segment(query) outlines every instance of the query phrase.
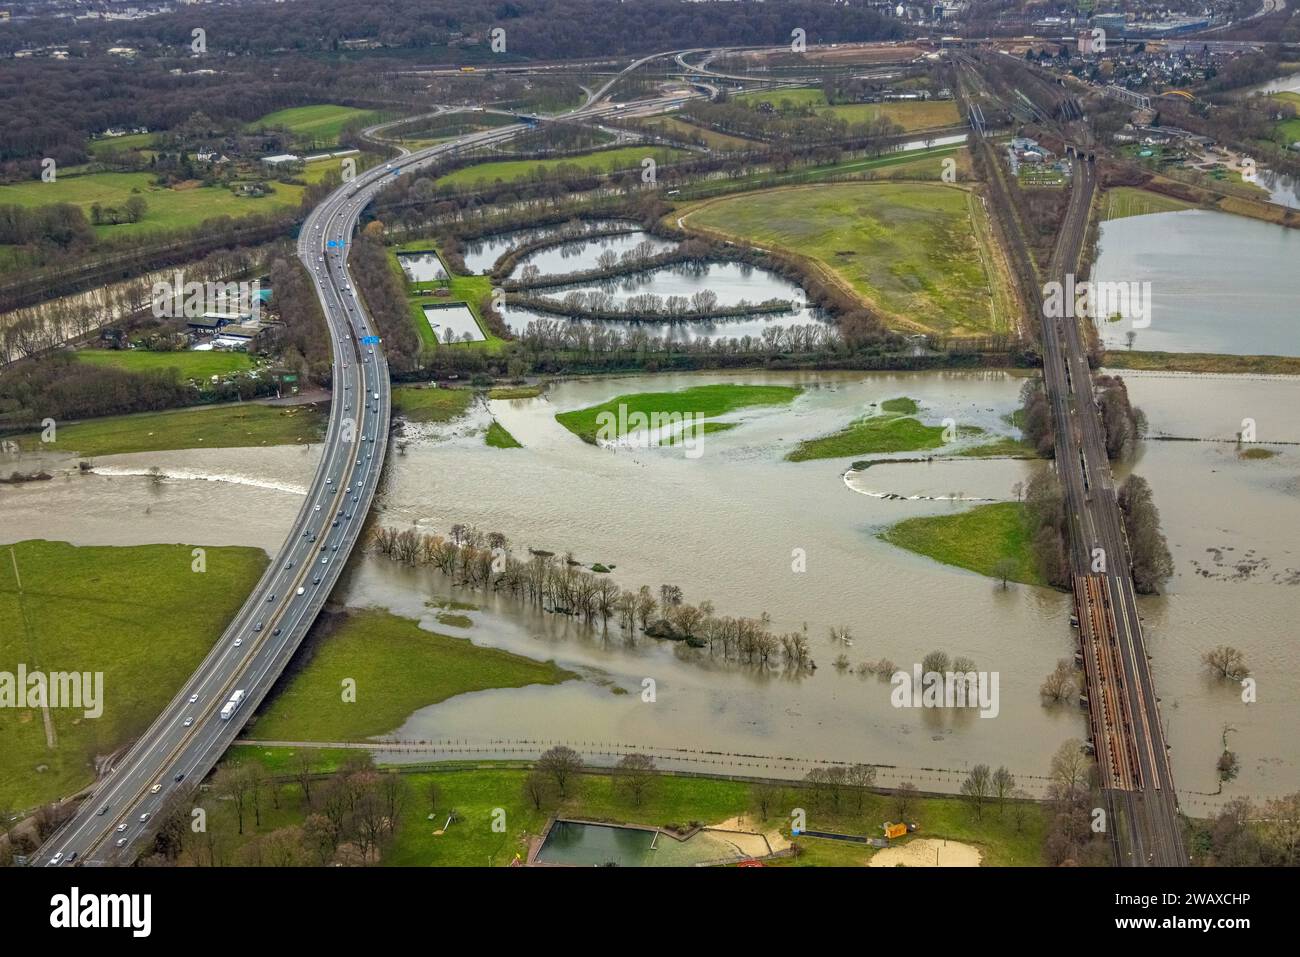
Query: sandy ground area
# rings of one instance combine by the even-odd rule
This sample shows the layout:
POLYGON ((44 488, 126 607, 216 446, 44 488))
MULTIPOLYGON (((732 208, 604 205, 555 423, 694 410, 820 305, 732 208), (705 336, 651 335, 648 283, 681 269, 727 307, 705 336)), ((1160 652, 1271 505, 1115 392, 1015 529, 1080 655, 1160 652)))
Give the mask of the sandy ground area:
POLYGON ((879 851, 870 859, 869 866, 874 867, 906 866, 911 867, 978 867, 982 858, 979 850, 972 846, 952 841, 932 839, 914 839, 906 844, 892 846, 879 851))
POLYGON ((769 852, 773 853, 788 849, 790 844, 778 829, 764 831, 755 820, 746 815, 740 815, 708 827, 712 831, 728 832, 727 839, 743 848, 754 857, 766 856, 769 852), (762 838, 766 838, 765 845, 762 838), (753 849, 749 850, 752 843, 753 849))

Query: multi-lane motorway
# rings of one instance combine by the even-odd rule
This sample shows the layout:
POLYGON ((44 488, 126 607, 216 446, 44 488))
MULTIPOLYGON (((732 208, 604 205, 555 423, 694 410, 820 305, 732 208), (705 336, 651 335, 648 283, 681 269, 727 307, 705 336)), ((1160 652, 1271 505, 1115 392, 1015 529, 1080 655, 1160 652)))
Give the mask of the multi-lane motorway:
MULTIPOLYGON (((529 127, 523 122, 469 134, 414 153, 399 148, 399 156, 344 183, 308 216, 299 233, 298 256, 312 275, 327 323, 333 352, 331 412, 322 457, 302 507, 279 553, 215 646, 160 715, 83 800, 71 820, 50 837, 30 863, 38 865, 126 865, 133 861, 171 795, 194 786, 212 769, 284 669, 326 601, 357 541, 382 471, 390 418, 390 383, 382 346, 348 272, 347 251, 362 211, 391 177, 418 169, 452 153, 482 149, 512 138, 529 127), (243 692, 232 717, 220 713, 237 692, 243 692)), ((586 105, 563 115, 568 119, 595 119, 617 113, 659 112, 682 100, 681 95, 637 102, 634 109, 596 103, 614 85, 612 81, 593 93, 586 105)))

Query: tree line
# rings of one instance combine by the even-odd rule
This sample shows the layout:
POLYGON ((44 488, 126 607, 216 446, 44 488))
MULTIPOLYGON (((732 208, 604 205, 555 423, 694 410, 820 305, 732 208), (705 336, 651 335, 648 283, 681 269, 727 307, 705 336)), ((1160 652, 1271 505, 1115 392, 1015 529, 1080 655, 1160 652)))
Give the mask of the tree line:
MULTIPOLYGON (((492 56, 489 31, 496 26, 506 30, 505 61, 604 58, 664 50, 710 46, 790 45, 793 27, 806 29, 808 43, 900 38, 905 32, 897 20, 883 16, 863 0, 782 0, 776 3, 725 5, 692 3, 687 0, 645 0, 636 4, 612 4, 598 0, 395 0, 385 5, 383 17, 376 17, 373 8, 315 0, 302 0, 291 8, 266 0, 204 10, 210 53, 223 56, 265 55, 287 50, 301 55, 338 54, 342 40, 377 40, 381 57, 418 50, 425 59, 437 62, 483 62, 492 56)), ((86 40, 96 49, 122 42, 141 49, 144 55, 187 55, 190 50, 193 16, 180 11, 141 19, 108 22, 36 20, 12 23, 0 38, 0 53, 10 53, 25 46, 86 40)))
POLYGON ((763 612, 758 618, 717 616, 710 601, 688 604, 679 585, 662 584, 656 592, 644 584, 635 590, 621 588, 606 573, 584 571, 570 554, 562 557, 548 551, 530 550, 527 560, 514 556, 507 537, 499 532, 484 533, 459 523, 445 536, 383 526, 373 529, 368 543, 376 553, 410 566, 431 566, 449 577, 459 586, 508 594, 552 613, 574 617, 589 626, 607 632, 613 619, 628 639, 640 634, 684 643, 727 660, 762 668, 782 667, 792 671, 816 669, 806 631, 779 634, 772 632, 770 616, 763 612))

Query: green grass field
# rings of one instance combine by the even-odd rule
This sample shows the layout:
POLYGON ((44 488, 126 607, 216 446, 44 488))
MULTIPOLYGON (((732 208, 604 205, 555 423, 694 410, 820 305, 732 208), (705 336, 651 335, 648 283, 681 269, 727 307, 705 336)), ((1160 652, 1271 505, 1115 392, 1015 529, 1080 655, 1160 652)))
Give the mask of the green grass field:
POLYGON ((485 443, 491 447, 503 449, 521 448, 522 446, 509 431, 502 427, 494 418, 485 434, 485 443))
POLYGON ((207 379, 214 375, 223 377, 235 373, 249 371, 256 367, 254 361, 246 352, 198 351, 155 352, 142 349, 120 350, 82 349, 76 353, 78 361, 100 366, 110 366, 130 371, 148 371, 171 368, 176 370, 182 378, 207 379))
POLYGON ((94 156, 99 157, 108 152, 147 152, 154 140, 156 133, 137 133, 91 141, 87 147, 94 156))
POLYGON ((240 196, 225 187, 164 188, 153 185, 153 174, 130 172, 101 172, 75 176, 61 175, 52 183, 33 181, 0 186, 0 205, 10 204, 30 208, 60 203, 68 203, 81 207, 89 219, 92 205, 98 203, 105 207, 122 208, 131 195, 139 195, 148 205, 140 222, 95 226, 97 234, 118 236, 195 227, 204 220, 220 216, 240 217, 299 204, 304 187, 270 183, 272 195, 261 197, 240 196))
POLYGON ((22 809, 69 794, 94 781, 94 757, 110 754, 142 733, 206 655, 268 564, 265 552, 251 548, 205 548, 206 571, 194 572, 191 545, 156 545, 132 547, 75 547, 63 542, 28 541, 12 546, 23 590, 19 593, 9 546, 0 546, 0 660, 0 671, 14 673, 21 662, 30 670, 103 672, 103 714, 89 719, 78 709, 50 709, 57 746, 49 750, 40 709, 0 708, 0 808, 22 809))
POLYGON ((810 105, 816 107, 824 107, 828 105, 825 95, 820 88, 810 87, 796 87, 765 91, 758 91, 734 95, 733 100, 754 106, 765 102, 779 108, 786 104, 794 108, 810 105))
POLYGON ((595 444, 599 427, 598 417, 603 413, 612 413, 617 419, 621 405, 625 406, 629 417, 635 413, 693 414, 708 419, 745 407, 787 404, 803 390, 797 387, 741 385, 724 383, 690 388, 674 392, 624 394, 596 406, 555 414, 556 421, 588 443, 595 444))
POLYGON ((394 415, 399 415, 413 422, 446 422, 459 417, 467 411, 475 395, 469 390, 424 387, 405 385, 395 387, 392 391, 392 409, 394 415))
POLYGON ((641 168, 642 161, 649 156, 662 166, 688 154, 680 150, 658 147, 631 146, 589 153, 578 156, 541 160, 504 160, 479 163, 449 173, 439 178, 436 184, 466 187, 472 187, 480 181, 492 183, 498 180, 510 182, 528 177, 534 169, 552 170, 561 165, 573 166, 586 170, 610 171, 641 168))
POLYGON ((351 612, 338 630, 318 640, 286 687, 260 713, 247 735, 258 739, 342 741, 360 740, 396 730, 414 711, 460 694, 494 688, 513 688, 536 684, 557 684, 576 675, 559 668, 552 662, 541 662, 421 629, 417 622, 375 609, 351 612), (355 683, 355 702, 343 701, 342 684, 349 679, 355 683))
POLYGON ((782 249, 814 259, 843 284, 885 313, 885 318, 915 329, 958 335, 982 334, 1005 327, 1008 317, 996 313, 990 291, 1002 283, 1001 273, 990 266, 986 235, 976 218, 984 217, 977 198, 966 190, 939 184, 881 182, 788 188, 709 200, 684 212, 685 225, 719 235, 782 249))
POLYGON ((882 412, 894 414, 913 415, 919 411, 919 404, 910 397, 903 396, 883 400, 879 407, 882 412))
POLYGON ((1017 501, 981 505, 948 515, 907 519, 892 526, 879 535, 882 540, 942 562, 993 577, 996 564, 1005 557, 1016 563, 1016 570, 1010 579, 1030 585, 1045 585, 1032 554, 1029 525, 1023 504, 1017 501))
POLYGON ((952 126, 962 122, 955 101, 935 101, 899 102, 876 104, 850 104, 831 106, 826 112, 854 124, 867 122, 883 117, 901 126, 905 132, 952 126))
MULTIPOLYGON (((1300 116, 1275 123, 1273 130, 1275 140, 1286 146, 1290 146, 1300 141, 1300 116)), ((1292 91, 1284 91, 1270 95, 1270 98, 1280 104, 1290 104, 1300 113, 1300 93, 1292 91)))
POLYGON ((1155 213, 1185 210, 1195 208, 1193 205, 1165 195, 1131 187, 1116 187, 1106 191, 1105 219, 1109 220, 1155 213))
POLYGON ((830 114, 853 124, 868 122, 884 115, 907 131, 945 127, 960 123, 960 116, 955 100, 908 101, 872 104, 868 103, 829 105, 822 89, 807 87, 743 94, 734 99, 753 105, 766 101, 780 110, 785 103, 795 108, 811 105, 818 114, 830 114))
POLYGON ((275 407, 261 404, 241 403, 180 410, 93 419, 56 427, 54 443, 41 444, 39 432, 18 436, 19 446, 25 450, 47 449, 72 452, 85 456, 195 448, 216 448, 313 443, 322 441, 326 419, 324 412, 308 406, 275 407))
POLYGON ((702 139, 706 146, 713 150, 728 151, 756 149, 760 145, 755 141, 717 132, 713 130, 687 122, 677 117, 667 116, 639 121, 638 125, 665 135, 691 141, 702 139))
POLYGON ((354 122, 363 126, 379 122, 384 115, 377 111, 330 104, 317 104, 308 106, 285 109, 268 114, 249 124, 250 130, 265 127, 285 128, 304 142, 319 145, 336 144, 344 127, 354 122))
POLYGON ((939 448, 944 445, 944 426, 930 426, 908 416, 886 414, 863 417, 835 433, 803 441, 785 457, 788 461, 799 462, 818 459, 841 458, 867 454, 919 451, 939 448))
MULTIPOLYGON (((603 772, 586 773, 573 780, 568 800, 544 803, 540 812, 522 793, 526 769, 511 762, 450 762, 435 769, 403 774, 409 798, 404 823, 382 860, 386 866, 506 866, 517 856, 526 857, 529 837, 540 834, 550 816, 647 825, 718 824, 743 813, 763 832, 778 830, 789 839, 790 807, 806 808, 809 827, 876 837, 881 821, 896 819, 891 796, 866 792, 860 805, 852 795, 838 807, 817 805, 810 790, 791 786, 782 790, 765 820, 757 809, 752 785, 747 782, 664 774, 653 778, 639 806, 603 772), (493 814, 504 810, 505 832, 492 829, 493 814), (452 808, 460 817, 442 834, 438 834, 452 808), (431 784, 436 784, 438 796, 435 806, 426 799, 431 784)), ((1042 805, 1026 804, 1023 826, 1018 828, 1011 807, 1000 812, 995 803, 987 806, 981 819, 961 800, 952 796, 915 798, 907 816, 921 826, 917 837, 958 840, 978 847, 986 866, 1040 866, 1046 821, 1042 805)), ((799 856, 771 863, 787 866, 861 866, 869 860, 873 849, 802 837, 799 856)), ((276 808, 264 807, 261 834, 302 820, 300 788, 284 782, 276 808)), ((298 757, 287 749, 246 747, 233 750, 231 759, 262 762, 270 769, 292 769, 298 757)), ((235 831, 229 801, 208 800, 209 816, 225 834, 235 831)), ((333 770, 344 758, 337 752, 312 752, 322 770, 333 770)))

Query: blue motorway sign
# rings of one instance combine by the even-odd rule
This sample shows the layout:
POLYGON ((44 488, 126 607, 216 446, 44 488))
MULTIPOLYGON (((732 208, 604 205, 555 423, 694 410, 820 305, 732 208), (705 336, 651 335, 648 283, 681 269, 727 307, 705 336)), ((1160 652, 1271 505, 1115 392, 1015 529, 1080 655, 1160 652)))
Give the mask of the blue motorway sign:
POLYGON ((379 336, 366 336, 361 339, 362 344, 370 345, 379 344, 381 340, 379 336))

